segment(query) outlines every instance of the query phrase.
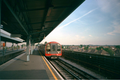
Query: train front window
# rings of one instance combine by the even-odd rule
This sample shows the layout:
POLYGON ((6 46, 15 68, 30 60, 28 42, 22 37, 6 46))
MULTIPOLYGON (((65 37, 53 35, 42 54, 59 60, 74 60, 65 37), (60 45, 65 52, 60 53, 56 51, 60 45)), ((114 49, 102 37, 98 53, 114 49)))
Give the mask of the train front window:
POLYGON ((61 47, 59 43, 57 46, 57 51, 60 51, 61 49, 61 47))
POLYGON ((50 44, 48 44, 46 50, 46 51, 50 51, 50 44))
POLYGON ((55 45, 52 45, 52 51, 55 51, 55 45))

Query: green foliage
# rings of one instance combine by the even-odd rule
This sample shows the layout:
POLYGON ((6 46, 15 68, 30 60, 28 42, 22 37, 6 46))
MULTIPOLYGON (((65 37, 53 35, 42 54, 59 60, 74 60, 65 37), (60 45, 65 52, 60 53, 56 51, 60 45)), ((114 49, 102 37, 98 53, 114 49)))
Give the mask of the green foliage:
POLYGON ((16 48, 16 46, 13 47, 16 48))
POLYGON ((102 49, 109 53, 111 57, 112 56, 114 55, 114 51, 113 51, 109 48, 104 48, 102 46, 95 48, 98 50, 102 50, 102 49))
POLYGON ((87 48, 89 48, 89 45, 87 45, 87 48))
POLYGON ((23 45, 20 46, 23 48, 23 45))
POLYGON ((109 56, 113 56, 114 55, 114 51, 113 51, 109 48, 105 48, 103 49, 111 55, 109 56))
POLYGON ((21 46, 22 48, 27 45, 23 44, 21 46))
POLYGON ((47 40, 44 44, 46 45, 47 44, 47 40))
POLYGON ((82 46, 84 45, 80 45, 80 48, 84 47, 82 46))
POLYGON ((88 50, 89 46, 88 44, 87 46, 83 49, 88 50))
POLYGON ((62 50, 64 47, 65 46, 62 46, 62 50))
POLYGON ((96 48, 98 50, 102 50, 104 48, 101 46, 96 48))
POLYGON ((120 45, 116 45, 118 46, 115 46, 115 48, 120 49, 120 45))
POLYGON ((86 47, 83 49, 87 50, 89 48, 86 47))
POLYGON ((17 47, 20 48, 19 44, 17 47))

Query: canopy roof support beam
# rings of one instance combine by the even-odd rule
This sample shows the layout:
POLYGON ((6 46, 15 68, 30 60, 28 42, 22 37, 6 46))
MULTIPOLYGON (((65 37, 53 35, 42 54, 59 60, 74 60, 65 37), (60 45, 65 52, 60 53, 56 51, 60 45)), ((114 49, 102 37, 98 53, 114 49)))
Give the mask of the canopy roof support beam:
POLYGON ((14 12, 13 10, 6 0, 3 0, 6 5, 15 18, 23 29, 28 36, 28 31, 26 30, 22 24, 22 23, 14 12))
POLYGON ((52 7, 53 9, 53 5, 50 3, 53 1, 49 0, 46 0, 46 5, 44 13, 42 22, 41 26, 41 30, 43 26, 44 28, 45 26, 46 17, 48 16, 48 12, 50 15, 51 9, 52 7))
POLYGON ((35 32, 30 34, 30 35, 39 34, 37 33, 47 32, 45 31, 41 31, 39 32, 35 32))

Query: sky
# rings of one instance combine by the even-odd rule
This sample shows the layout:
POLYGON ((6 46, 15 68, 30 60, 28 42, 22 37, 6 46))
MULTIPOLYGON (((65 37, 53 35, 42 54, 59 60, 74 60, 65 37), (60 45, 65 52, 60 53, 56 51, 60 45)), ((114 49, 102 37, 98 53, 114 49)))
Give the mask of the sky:
POLYGON ((94 45, 120 45, 120 0, 86 0, 73 12, 60 24, 47 36, 45 38, 41 43, 44 43, 45 41, 49 42, 52 41, 56 41, 63 45, 78 45, 82 44, 87 45, 91 44, 94 45))

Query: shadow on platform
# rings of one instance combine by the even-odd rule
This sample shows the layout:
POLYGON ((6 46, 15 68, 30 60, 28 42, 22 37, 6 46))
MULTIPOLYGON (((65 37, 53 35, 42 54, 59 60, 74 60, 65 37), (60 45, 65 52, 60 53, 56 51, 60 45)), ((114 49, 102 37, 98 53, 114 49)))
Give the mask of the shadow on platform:
POLYGON ((14 71, 0 71, 0 79, 49 79, 48 74, 47 76, 46 70, 16 70, 14 71))
POLYGON ((27 62, 28 61, 17 58, 14 58, 14 60, 23 61, 23 62, 27 62))
POLYGON ((37 55, 41 56, 38 50, 34 50, 32 55, 37 55))

